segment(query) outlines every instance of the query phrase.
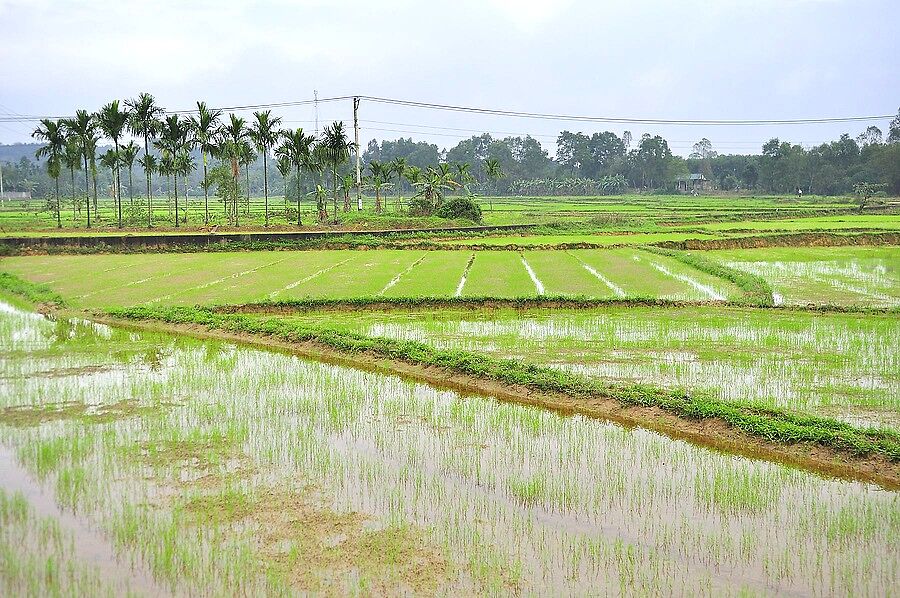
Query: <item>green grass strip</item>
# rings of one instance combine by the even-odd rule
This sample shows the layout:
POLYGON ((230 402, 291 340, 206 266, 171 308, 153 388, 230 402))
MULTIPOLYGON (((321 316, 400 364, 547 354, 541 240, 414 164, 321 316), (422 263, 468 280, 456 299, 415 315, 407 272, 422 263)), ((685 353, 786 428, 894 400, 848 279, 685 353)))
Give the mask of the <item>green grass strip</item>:
MULTIPOLYGON (((604 298, 564 295, 546 295, 540 296, 506 297, 473 296, 459 297, 422 296, 405 297, 364 296, 341 298, 303 298, 279 300, 268 300, 239 304, 224 304, 209 306, 210 310, 220 313, 255 313, 271 311, 298 312, 325 310, 355 310, 359 309, 380 310, 410 310, 432 308, 485 309, 499 308, 520 310, 543 309, 584 309, 626 307, 686 308, 708 306, 714 303, 721 309, 720 302, 675 300, 644 296, 637 296, 622 298, 604 298)), ((754 308, 801 312, 834 313, 856 313, 869 315, 900 314, 900 307, 880 307, 826 304, 816 305, 784 305, 760 304, 750 301, 732 301, 731 305, 742 308, 754 308)))
POLYGON ((136 320, 153 320, 176 324, 197 324, 224 331, 268 336, 292 343, 311 341, 345 353, 365 353, 422 366, 437 366, 457 373, 525 387, 538 391, 563 393, 576 399, 612 398, 627 406, 659 407, 670 413, 692 420, 718 418, 749 435, 782 444, 806 443, 817 444, 858 456, 880 455, 892 461, 900 461, 900 432, 887 428, 863 428, 836 420, 748 403, 727 402, 704 395, 640 384, 612 385, 604 381, 546 367, 469 352, 438 349, 422 343, 367 336, 317 327, 284 319, 218 313, 206 308, 174 307, 133 307, 107 310, 108 315, 118 318, 136 320))
POLYGON ((700 271, 731 282, 743 290, 745 294, 746 302, 753 305, 769 307, 773 305, 773 290, 770 284, 763 278, 757 275, 741 271, 712 260, 700 255, 657 247, 645 246, 640 248, 648 252, 669 257, 700 271))
POLYGON ((21 297, 34 304, 45 304, 63 308, 66 304, 64 299, 47 285, 33 283, 22 279, 12 274, 4 272, 0 272, 0 290, 21 297))

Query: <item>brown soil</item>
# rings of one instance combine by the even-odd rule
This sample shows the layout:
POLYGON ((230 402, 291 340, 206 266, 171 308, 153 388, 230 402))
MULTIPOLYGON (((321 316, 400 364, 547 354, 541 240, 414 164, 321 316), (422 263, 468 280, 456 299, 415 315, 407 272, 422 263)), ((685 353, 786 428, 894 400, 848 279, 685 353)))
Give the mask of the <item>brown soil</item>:
POLYGON ((272 337, 214 330, 199 325, 180 325, 157 322, 140 322, 95 316, 96 321, 127 328, 160 331, 229 341, 269 349, 278 349, 319 360, 374 371, 394 373, 467 394, 487 395, 505 401, 551 409, 564 414, 577 414, 614 422, 625 426, 649 429, 673 438, 721 451, 780 463, 812 471, 824 476, 868 482, 892 490, 900 490, 900 463, 895 463, 880 455, 860 457, 811 443, 784 444, 771 442, 742 432, 721 419, 689 420, 655 407, 624 406, 614 398, 576 399, 561 393, 540 392, 521 386, 512 386, 485 379, 459 374, 443 368, 420 365, 372 354, 347 354, 314 342, 293 343, 272 337))
POLYGON ((96 405, 75 402, 43 403, 39 405, 30 405, 6 407, 0 411, 0 423, 16 427, 31 427, 40 425, 48 422, 77 419, 87 423, 104 423, 132 417, 144 416, 159 412, 163 407, 172 406, 168 404, 143 405, 131 400, 123 400, 115 403, 96 405))
POLYGON ((667 241, 655 244, 656 246, 673 249, 693 250, 743 249, 773 247, 820 247, 900 245, 900 233, 892 232, 852 234, 841 234, 826 232, 807 232, 799 233, 768 235, 762 235, 716 239, 691 239, 679 242, 667 241))

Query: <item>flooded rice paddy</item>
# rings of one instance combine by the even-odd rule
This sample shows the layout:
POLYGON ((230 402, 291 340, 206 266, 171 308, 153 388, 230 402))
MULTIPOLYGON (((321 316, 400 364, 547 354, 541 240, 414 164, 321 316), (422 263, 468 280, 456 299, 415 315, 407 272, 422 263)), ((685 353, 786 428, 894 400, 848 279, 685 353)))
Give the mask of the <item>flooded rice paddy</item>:
POLYGON ((676 594, 707 595, 792 594, 886 595, 900 582, 900 495, 863 484, 832 480, 781 465, 722 454, 643 431, 452 392, 390 376, 229 344, 122 330, 75 320, 53 321, 3 303, 0 324, 0 593, 235 595, 318 593, 335 594, 676 594))
POLYGON ((716 311, 700 308, 669 309, 659 308, 611 307, 587 310, 469 311, 359 313, 348 319, 325 313, 295 316, 303 320, 367 335, 425 342, 441 347, 487 353, 560 368, 614 381, 651 383, 669 387, 683 387, 729 400, 752 401, 838 417, 855 423, 897 426, 900 422, 900 322, 895 315, 828 314, 719 307, 716 311))
POLYGON ((845 248, 775 248, 703 252, 731 267, 761 276, 773 286, 775 304, 783 303, 787 305, 830 304, 849 306, 894 307, 900 306, 900 250, 894 247, 849 247, 845 248))

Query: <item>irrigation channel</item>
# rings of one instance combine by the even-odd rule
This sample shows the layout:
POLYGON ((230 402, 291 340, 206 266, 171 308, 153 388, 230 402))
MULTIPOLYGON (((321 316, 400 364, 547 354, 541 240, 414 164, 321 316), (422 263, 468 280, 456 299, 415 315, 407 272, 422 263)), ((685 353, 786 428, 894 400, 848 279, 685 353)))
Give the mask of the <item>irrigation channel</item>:
POLYGON ((773 463, 719 453, 646 431, 450 391, 394 376, 224 342, 121 329, 78 319, 50 319, 11 303, 0 303, 0 593, 7 595, 162 593, 201 595, 323 593, 518 594, 889 595, 900 583, 900 494, 861 483, 836 480, 773 463))

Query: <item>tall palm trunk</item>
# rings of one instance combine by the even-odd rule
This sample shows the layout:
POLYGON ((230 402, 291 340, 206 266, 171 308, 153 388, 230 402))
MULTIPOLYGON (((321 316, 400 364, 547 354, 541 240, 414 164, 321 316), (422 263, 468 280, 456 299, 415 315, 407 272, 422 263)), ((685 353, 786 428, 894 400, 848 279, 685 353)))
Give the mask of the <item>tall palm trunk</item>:
POLYGON ((174 193, 175 215, 175 227, 179 227, 179 215, 178 194, 177 171, 173 171, 174 187, 174 193))
POLYGON ((70 167, 71 185, 72 192, 73 212, 73 223, 77 220, 76 211, 77 204, 75 192, 75 186, 74 167, 70 167))
MULTIPOLYGON (((151 172, 149 169, 145 169, 147 188, 148 221, 148 228, 152 228, 152 201, 151 178, 151 172)), ((144 138, 145 150, 144 160, 147 161, 148 151, 149 145, 148 136, 145 132, 144 138)))
POLYGON ((58 175, 55 179, 55 187, 56 205, 57 227, 61 228, 60 204, 59 185, 59 178, 58 175))
POLYGON ((300 196, 301 198, 300 179, 300 168, 298 165, 297 170, 297 227, 301 226, 301 203, 300 196))
POLYGON ((129 189, 130 205, 133 209, 134 206, 133 187, 133 165, 129 165, 129 189))
POLYGON ((99 220, 98 199, 98 185, 96 168, 92 168, 92 176, 93 198, 93 206, 94 210, 95 220, 99 220))
POLYGON ((332 172, 333 172, 333 208, 334 220, 336 224, 338 221, 338 201, 337 178, 337 165, 338 164, 334 163, 332 172))
POLYGON ((90 218, 91 214, 90 195, 89 186, 88 160, 86 155, 84 155, 85 185, 85 204, 87 216, 87 228, 91 228, 91 222, 90 218))
POLYGON ((267 228, 269 224, 268 199, 268 187, 267 164, 267 149, 265 146, 263 150, 264 160, 264 205, 265 215, 264 219, 265 225, 267 228))
POLYGON ((204 201, 205 219, 204 224, 207 225, 209 224, 209 215, 208 192, 207 169, 207 159, 206 154, 205 152, 202 153, 204 180, 203 179, 204 192, 204 201))
POLYGON ((245 215, 249 217, 250 215, 250 189, 249 166, 249 162, 245 168, 246 179, 247 187, 247 201, 245 215))
POLYGON ((117 140, 114 140, 114 145, 117 158, 116 164, 114 170, 114 191, 117 199, 118 217, 118 228, 122 228, 123 224, 122 212, 121 189, 119 169, 118 159, 119 153, 119 148, 117 140))

